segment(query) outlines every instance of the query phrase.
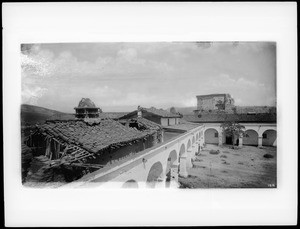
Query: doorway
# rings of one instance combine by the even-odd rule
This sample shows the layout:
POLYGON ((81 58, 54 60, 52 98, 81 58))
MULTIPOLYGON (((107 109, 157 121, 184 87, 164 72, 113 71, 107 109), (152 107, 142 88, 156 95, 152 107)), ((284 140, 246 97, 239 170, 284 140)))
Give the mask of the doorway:
POLYGON ((232 136, 226 136, 226 144, 232 144, 232 136))

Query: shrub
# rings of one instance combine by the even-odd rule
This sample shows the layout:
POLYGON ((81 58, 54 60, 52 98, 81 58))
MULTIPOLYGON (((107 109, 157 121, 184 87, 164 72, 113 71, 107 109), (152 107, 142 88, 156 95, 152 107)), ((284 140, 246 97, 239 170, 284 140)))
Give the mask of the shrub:
POLYGON ((229 163, 224 160, 222 163, 223 164, 231 165, 229 164, 231 163, 229 163))
POLYGON ((219 154, 221 152, 218 150, 210 150, 209 153, 215 155, 219 154))
POLYGON ((274 158, 274 156, 270 154, 264 154, 263 157, 266 158, 274 158))

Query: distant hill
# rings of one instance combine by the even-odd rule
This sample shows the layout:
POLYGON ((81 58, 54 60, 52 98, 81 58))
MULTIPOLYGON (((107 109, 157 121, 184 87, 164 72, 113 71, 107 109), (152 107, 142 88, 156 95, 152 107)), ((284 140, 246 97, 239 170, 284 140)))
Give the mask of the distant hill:
MULTIPOLYGON (((193 114, 193 111, 197 109, 196 107, 175 107, 176 112, 178 112, 183 115, 189 114, 193 114)), ((170 108, 167 110, 170 111, 170 108)))
MULTIPOLYGON (((66 113, 41 107, 32 105, 25 104, 21 104, 21 125, 23 126, 39 124, 43 123, 47 120, 71 120, 75 119, 75 114, 66 113)), ((129 112, 103 112, 102 115, 109 118, 116 119, 128 113, 129 112)))
POLYGON ((22 104, 21 107, 21 125, 33 125, 39 123, 43 123, 52 116, 59 116, 67 114, 65 113, 54 110, 49 109, 37 106, 25 104, 22 104))

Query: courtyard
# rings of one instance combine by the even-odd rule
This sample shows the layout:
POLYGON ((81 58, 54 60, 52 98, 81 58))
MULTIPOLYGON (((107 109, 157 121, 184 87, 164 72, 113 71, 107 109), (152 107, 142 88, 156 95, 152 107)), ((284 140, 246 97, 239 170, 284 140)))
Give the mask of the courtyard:
POLYGON ((179 177, 180 188, 276 188, 276 147, 265 147, 259 148, 255 146, 244 146, 241 148, 232 149, 230 145, 219 146, 211 144, 207 144, 199 154, 195 158, 192 163, 193 167, 188 169, 188 178, 179 177))

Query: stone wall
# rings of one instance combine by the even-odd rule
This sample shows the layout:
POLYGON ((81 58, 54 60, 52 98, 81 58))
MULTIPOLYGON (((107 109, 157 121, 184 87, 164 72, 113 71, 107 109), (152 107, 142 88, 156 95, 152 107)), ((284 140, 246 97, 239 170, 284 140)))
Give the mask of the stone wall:
POLYGON ((272 106, 235 106, 234 101, 230 94, 211 94, 213 95, 209 95, 197 96, 197 110, 193 112, 196 113, 201 113, 214 112, 212 113, 218 112, 222 112, 223 111, 230 114, 233 113, 241 114, 250 113, 276 113, 276 107, 272 106))
POLYGON ((215 135, 219 133, 214 129, 207 129, 205 132, 205 143, 212 144, 217 144, 219 143, 219 139, 218 136, 215 135))
POLYGON ((201 111, 210 111, 219 110, 231 110, 234 105, 234 101, 229 94, 215 94, 211 95, 197 96, 197 109, 201 111))
POLYGON ((243 145, 248 145, 257 146, 258 144, 258 135, 256 131, 252 130, 248 130, 245 132, 245 136, 243 138, 243 145))
POLYGON ((262 145, 265 146, 274 146, 276 145, 276 141, 277 137, 276 131, 272 130, 268 130, 264 132, 265 136, 264 134, 262 140, 262 145))

